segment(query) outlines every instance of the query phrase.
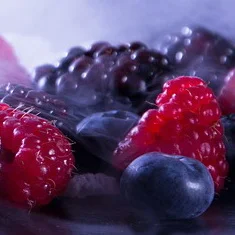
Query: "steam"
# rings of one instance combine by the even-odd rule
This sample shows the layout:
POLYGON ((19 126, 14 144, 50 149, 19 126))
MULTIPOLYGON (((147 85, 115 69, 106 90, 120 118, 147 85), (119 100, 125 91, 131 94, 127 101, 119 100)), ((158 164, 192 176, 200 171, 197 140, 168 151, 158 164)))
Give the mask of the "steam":
POLYGON ((214 30, 235 41, 234 23, 235 23, 233 8, 234 4, 234 0, 219 0, 215 1, 207 0, 179 0, 175 1, 169 0, 147 0, 147 2, 139 0, 122 0, 118 1, 98 0, 77 1, 75 0, 62 1, 50 0, 43 0, 35 4, 35 1, 26 0, 18 1, 10 0, 4 2, 4 6, 0 8, 0 27, 2 32, 11 40, 24 64, 29 68, 45 62, 49 62, 54 61, 59 58, 61 54, 73 45, 81 45, 88 46, 93 42, 99 40, 107 40, 113 43, 117 43, 137 40, 141 40, 149 44, 153 43, 166 32, 177 31, 184 25, 193 24, 199 24, 208 28, 214 30))

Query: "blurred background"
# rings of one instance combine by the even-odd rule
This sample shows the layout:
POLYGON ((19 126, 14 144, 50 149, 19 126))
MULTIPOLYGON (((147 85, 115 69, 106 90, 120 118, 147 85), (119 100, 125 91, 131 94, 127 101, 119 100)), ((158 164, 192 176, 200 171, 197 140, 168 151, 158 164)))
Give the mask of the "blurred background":
POLYGON ((155 40, 159 37, 170 31, 177 31, 181 26, 189 24, 201 24, 209 28, 220 32, 235 41, 235 33, 234 0, 162 0, 87 0, 42 0, 38 1, 32 0, 2 0, 0 11, 0 24, 1 32, 16 48, 18 54, 22 59, 23 64, 32 67, 37 64, 44 62, 55 60, 65 51, 70 47, 74 45, 90 45, 91 42, 98 40, 108 40, 114 43, 136 40, 141 40, 149 44, 153 44, 155 40))

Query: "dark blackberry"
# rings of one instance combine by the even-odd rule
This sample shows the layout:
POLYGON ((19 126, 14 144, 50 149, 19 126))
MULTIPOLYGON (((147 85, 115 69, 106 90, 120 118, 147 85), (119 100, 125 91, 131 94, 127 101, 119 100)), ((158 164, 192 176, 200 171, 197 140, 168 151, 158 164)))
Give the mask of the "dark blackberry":
POLYGON ((177 64, 184 67, 185 65, 189 64, 197 58, 203 56, 211 59, 215 64, 219 64, 223 65, 227 68, 231 68, 235 63, 235 49, 232 43, 218 34, 208 30, 202 27, 183 27, 180 34, 166 36, 164 40, 157 46, 157 49, 167 56, 172 64, 177 64))
POLYGON ((235 48, 231 42, 216 33, 210 31, 201 27, 184 27, 179 34, 171 35, 166 36, 164 40, 157 45, 157 49, 169 58, 169 60, 174 67, 175 75, 190 75, 202 77, 204 79, 208 82, 210 86, 214 91, 217 96, 224 82, 224 78, 226 74, 231 68, 235 66, 235 48))
POLYGON ((0 102, 8 104, 12 107, 15 108, 33 113, 41 117, 51 121, 73 142, 72 146, 76 160, 76 166, 79 171, 84 171, 95 172, 99 171, 101 166, 103 167, 106 163, 101 160, 87 151, 80 140, 76 132, 77 126, 84 117, 80 112, 79 108, 71 103, 67 103, 59 98, 58 96, 50 95, 41 91, 37 91, 20 85, 10 84, 0 87, 0 102))
POLYGON ((106 42, 99 42, 90 47, 92 48, 84 52, 78 57, 70 61, 70 64, 66 64, 65 68, 61 74, 61 67, 57 67, 56 72, 50 73, 50 78, 41 78, 41 80, 35 77, 34 79, 38 86, 38 88, 51 94, 61 95, 66 100, 72 100, 89 108, 96 106, 96 111, 105 111, 113 109, 120 109, 129 110, 131 104, 133 110, 138 110, 139 106, 144 103, 146 98, 151 90, 149 89, 154 81, 156 87, 160 88, 162 84, 161 76, 171 70, 170 66, 167 58, 158 52, 147 48, 147 46, 140 42, 135 42, 128 44, 115 47, 106 42))

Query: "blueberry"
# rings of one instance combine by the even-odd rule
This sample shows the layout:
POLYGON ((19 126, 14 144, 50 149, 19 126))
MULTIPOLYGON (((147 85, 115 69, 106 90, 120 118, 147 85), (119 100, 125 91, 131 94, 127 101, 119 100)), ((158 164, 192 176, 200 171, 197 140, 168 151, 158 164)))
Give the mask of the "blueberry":
POLYGON ((133 205, 139 208, 152 212, 160 218, 181 219, 188 219, 197 217, 207 210, 213 200, 214 194, 214 186, 212 178, 205 166, 197 160, 180 156, 167 155, 162 153, 153 152, 151 153, 147 153, 136 159, 128 166, 121 176, 120 185, 121 191, 124 197, 133 205))
POLYGON ((234 176, 235 174, 233 171, 234 168, 235 170, 235 114, 230 114, 232 115, 225 116, 221 119, 224 129, 224 141, 226 149, 226 157, 229 164, 230 171, 230 175, 234 176))
POLYGON ((115 110, 103 112, 96 113, 83 119, 77 126, 76 130, 77 138, 83 145, 87 150, 96 156, 110 163, 111 157, 113 152, 117 146, 119 142, 123 139, 128 132, 137 122, 139 118, 137 115, 127 111, 115 110))

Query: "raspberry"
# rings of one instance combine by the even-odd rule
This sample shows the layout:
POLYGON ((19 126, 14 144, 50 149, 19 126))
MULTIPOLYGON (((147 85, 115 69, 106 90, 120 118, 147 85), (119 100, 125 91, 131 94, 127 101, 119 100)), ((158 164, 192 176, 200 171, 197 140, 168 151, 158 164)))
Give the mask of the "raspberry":
POLYGON ((8 82, 14 82, 20 84, 30 85, 31 81, 30 77, 27 70, 20 64, 13 48, 4 38, 0 36, 0 70, 1 84, 4 84, 8 82))
POLYGON ((0 60, 13 62, 14 63, 18 63, 18 60, 13 49, 4 38, 0 37, 0 60))
POLYGON ((223 129, 220 120, 220 111, 219 106, 211 89, 207 87, 204 81, 196 77, 179 77, 165 83, 163 87, 163 92, 157 97, 156 102, 158 109, 152 109, 147 111, 142 117, 137 125, 129 132, 124 140, 120 142, 118 148, 114 151, 113 164, 118 168, 123 170, 135 159, 142 154, 155 151, 162 152, 167 154, 180 155, 194 158, 200 161, 207 167, 211 174, 215 184, 216 191, 219 192, 223 187, 225 178, 228 172, 228 165, 225 156, 225 149, 223 141, 223 129))
POLYGON ((10 201, 18 205, 31 208, 47 204, 56 196, 60 195, 65 189, 70 178, 74 163, 74 159, 72 154, 70 142, 63 136, 61 132, 48 121, 33 114, 23 112, 12 108, 3 102, 0 106, 0 126, 1 148, 1 156, 0 163, 1 167, 0 176, 0 196, 5 199, 10 201))

